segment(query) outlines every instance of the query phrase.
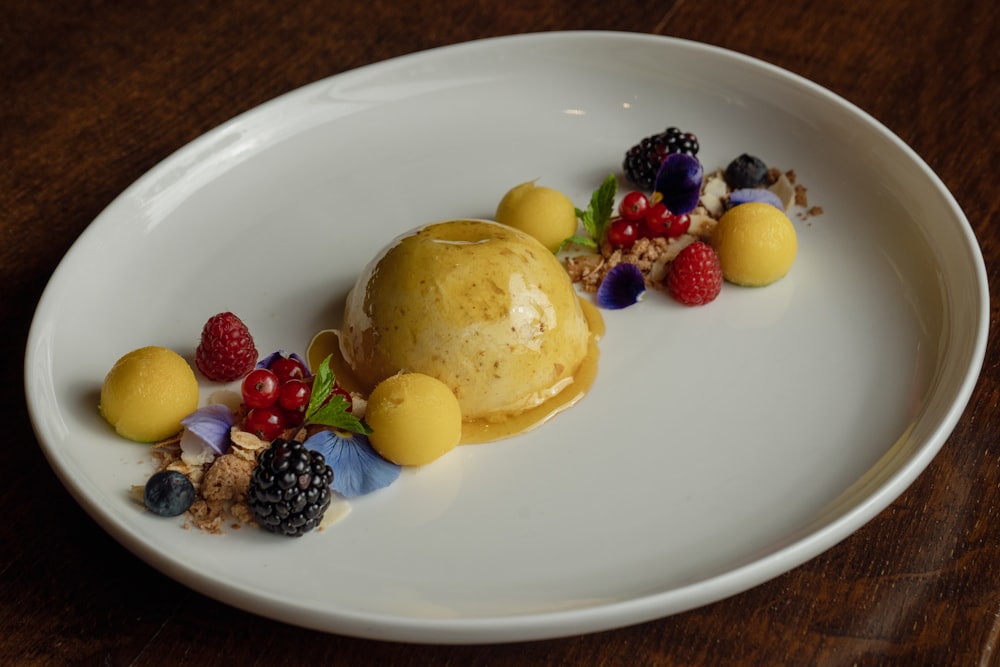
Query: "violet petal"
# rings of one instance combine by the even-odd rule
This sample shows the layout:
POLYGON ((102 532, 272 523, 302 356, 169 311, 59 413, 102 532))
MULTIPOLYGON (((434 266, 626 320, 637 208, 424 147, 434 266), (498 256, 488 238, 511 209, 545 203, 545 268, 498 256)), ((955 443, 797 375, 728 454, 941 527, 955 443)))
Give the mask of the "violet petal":
POLYGON ((784 206, 780 198, 773 192, 764 188, 745 188, 732 191, 729 196, 728 201, 728 207, 731 208, 746 203, 755 202, 766 203, 771 205, 784 212, 784 206))
POLYGON ((335 473, 331 488, 342 496, 349 498, 364 495, 388 486, 400 476, 401 466, 390 462, 378 455, 364 435, 328 430, 323 430, 308 438, 304 444, 308 449, 322 453, 327 463, 335 473))
POLYGON ((677 215, 687 214, 694 210, 699 201, 704 178, 702 165, 698 159, 684 153, 675 153, 667 156, 660 165, 655 181, 653 191, 661 195, 662 201, 671 212, 677 215))
POLYGON ((632 305, 640 300, 646 290, 645 280, 641 271, 636 265, 629 263, 622 263, 612 268, 606 275, 598 289, 596 296, 598 305, 607 309, 621 309, 632 305))
POLYGON ((186 431, 195 436, 217 454, 222 455, 228 450, 230 441, 230 431, 235 422, 235 416, 228 406, 221 404, 211 404, 200 408, 180 421, 186 431))

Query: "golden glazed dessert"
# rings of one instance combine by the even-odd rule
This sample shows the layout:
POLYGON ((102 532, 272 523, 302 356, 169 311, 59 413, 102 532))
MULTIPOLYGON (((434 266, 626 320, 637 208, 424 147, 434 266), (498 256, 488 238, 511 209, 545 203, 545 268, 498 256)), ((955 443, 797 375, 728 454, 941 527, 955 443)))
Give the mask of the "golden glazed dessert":
POLYGON ((340 351, 361 392, 367 395, 381 381, 400 372, 419 372, 439 379, 453 391, 462 410, 464 442, 489 440, 525 430, 581 397, 596 373, 596 339, 601 333, 600 315, 582 302, 559 260, 535 238, 513 228, 491 221, 459 220, 428 225, 397 238, 367 265, 348 296, 339 341, 340 351))

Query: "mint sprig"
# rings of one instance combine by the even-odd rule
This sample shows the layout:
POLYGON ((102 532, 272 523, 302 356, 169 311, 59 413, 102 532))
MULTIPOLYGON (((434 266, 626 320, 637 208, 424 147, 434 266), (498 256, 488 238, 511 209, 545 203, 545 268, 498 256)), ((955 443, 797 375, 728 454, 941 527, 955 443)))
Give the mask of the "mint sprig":
POLYGON ((327 426, 346 431, 367 435, 373 432, 369 426, 348 411, 349 403, 343 396, 334 392, 335 382, 335 376, 330 366, 331 356, 327 356, 321 363, 315 374, 310 400, 304 416, 304 423, 309 424, 327 426))
POLYGON ((609 174, 598 189, 593 192, 588 207, 584 210, 576 208, 576 214, 583 226, 586 236, 580 235, 571 236, 564 240, 560 246, 560 250, 571 243, 597 249, 604 237, 614 209, 617 187, 617 180, 614 174, 609 174))

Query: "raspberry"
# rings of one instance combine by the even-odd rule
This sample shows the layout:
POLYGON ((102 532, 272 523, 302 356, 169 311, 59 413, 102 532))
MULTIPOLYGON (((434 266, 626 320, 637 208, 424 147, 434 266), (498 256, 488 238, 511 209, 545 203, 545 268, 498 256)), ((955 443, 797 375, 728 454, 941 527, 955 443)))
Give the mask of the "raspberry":
POLYGON ((666 281, 670 292, 677 301, 688 306, 704 305, 714 300, 721 291, 723 278, 719 259, 714 249, 708 243, 696 241, 683 249, 671 263, 666 281))
POLYGON ((258 352, 247 327, 237 316, 230 312, 224 312, 211 317, 204 326, 195 357, 197 367, 206 377, 214 381, 227 382, 242 378, 252 370, 258 360, 258 352))

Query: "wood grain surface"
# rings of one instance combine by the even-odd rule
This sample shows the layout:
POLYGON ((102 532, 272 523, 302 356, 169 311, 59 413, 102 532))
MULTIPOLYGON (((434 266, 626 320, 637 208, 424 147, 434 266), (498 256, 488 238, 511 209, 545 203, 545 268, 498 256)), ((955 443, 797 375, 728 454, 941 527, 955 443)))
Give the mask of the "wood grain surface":
POLYGON ((986 259, 991 290, 996 293, 1000 238, 997 225, 1000 99, 997 36, 1000 32, 1000 6, 992 0, 666 1, 529 0, 299 1, 228 0, 193 2, 82 0, 65 3, 7 0, 0 16, 0 329, 2 344, 0 422, 10 427, 0 481, 0 665, 302 665, 1000 665, 1000 438, 997 430, 1000 372, 995 338, 991 337, 981 380, 963 417, 941 452, 907 492, 852 537, 798 568, 748 592, 697 610, 623 629, 564 639, 490 646, 422 646, 360 640, 287 626, 227 607, 179 585, 129 554, 80 510, 46 463, 33 435, 23 397, 23 354, 33 310, 50 274, 79 234, 131 182, 186 143, 239 113, 299 86, 372 62, 437 46, 497 35, 553 30, 610 29, 675 36, 733 49, 805 76, 866 110, 910 145, 949 186, 974 227, 986 259))

